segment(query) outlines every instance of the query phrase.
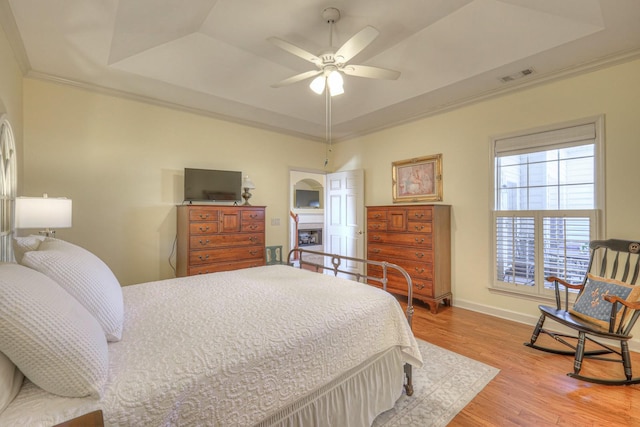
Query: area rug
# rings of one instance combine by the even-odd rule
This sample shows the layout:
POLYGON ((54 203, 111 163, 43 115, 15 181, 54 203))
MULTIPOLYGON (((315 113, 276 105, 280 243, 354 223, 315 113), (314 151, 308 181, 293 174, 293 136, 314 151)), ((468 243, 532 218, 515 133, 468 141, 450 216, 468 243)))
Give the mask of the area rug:
POLYGON ((499 373, 498 369, 418 339, 419 346, 424 362, 423 367, 419 369, 413 368, 414 395, 410 397, 403 393, 393 408, 379 415, 373 423, 374 427, 416 426, 425 427, 445 426, 499 373))

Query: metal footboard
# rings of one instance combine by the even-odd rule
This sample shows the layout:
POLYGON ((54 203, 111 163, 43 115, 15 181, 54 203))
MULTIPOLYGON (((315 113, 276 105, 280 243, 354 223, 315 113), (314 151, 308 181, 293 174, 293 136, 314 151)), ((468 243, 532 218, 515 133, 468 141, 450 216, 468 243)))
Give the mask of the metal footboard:
MULTIPOLYGON (((294 248, 289 252, 287 261, 288 265, 297 266, 300 268, 309 267, 313 269, 317 272, 332 271, 335 277, 340 273, 355 278, 356 281, 364 283, 371 281, 379 282, 384 290, 388 292, 387 288, 388 278, 387 272, 390 269, 398 271, 405 279, 407 283, 407 301, 406 316, 410 327, 412 330, 412 320, 414 312, 412 290, 412 280, 408 273, 401 267, 393 263, 383 262, 351 257, 298 248, 294 248), (382 273, 382 277, 375 276, 367 274, 358 273, 346 270, 342 261, 347 261, 359 263, 364 266, 374 265, 381 267, 382 273), (318 263, 304 258, 304 254, 318 256, 322 256, 322 263, 318 263), (330 259, 330 266, 325 264, 326 258, 330 259)), ((405 390, 408 396, 413 395, 412 374, 412 366, 407 363, 404 368, 407 381, 405 385, 405 390)))

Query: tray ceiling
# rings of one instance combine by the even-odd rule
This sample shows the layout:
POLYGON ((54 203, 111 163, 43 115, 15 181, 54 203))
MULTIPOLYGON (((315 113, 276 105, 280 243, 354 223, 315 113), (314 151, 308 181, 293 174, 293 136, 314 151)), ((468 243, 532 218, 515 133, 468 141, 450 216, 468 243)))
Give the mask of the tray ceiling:
POLYGON ((329 25, 320 16, 325 7, 340 8, 341 18, 334 26, 333 43, 336 48, 367 25, 375 27, 381 34, 351 62, 401 71, 400 79, 392 81, 345 76, 344 94, 332 99, 333 139, 349 138, 434 113, 498 93, 639 56, 640 48, 640 0, 405 0, 399 1, 339 0, 329 1, 243 0, 0 0, 0 11, 12 12, 1 21, 27 75, 121 94, 273 130, 320 140, 325 137, 325 99, 309 90, 309 80, 276 89, 270 86, 292 75, 313 69, 313 65, 274 46, 266 39, 275 35, 317 55, 328 47, 329 25))

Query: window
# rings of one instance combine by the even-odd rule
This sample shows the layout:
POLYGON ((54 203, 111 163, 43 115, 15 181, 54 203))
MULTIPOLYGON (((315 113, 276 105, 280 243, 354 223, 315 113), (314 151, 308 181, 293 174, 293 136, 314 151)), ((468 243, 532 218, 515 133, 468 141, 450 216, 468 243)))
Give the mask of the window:
POLYGON ((601 174, 603 164, 601 133, 603 117, 599 117, 543 130, 494 139, 492 143, 494 166, 493 254, 494 288, 542 296, 552 294, 553 284, 544 280, 547 276, 555 276, 577 284, 584 278, 589 258, 589 242, 599 236, 604 183, 601 174))

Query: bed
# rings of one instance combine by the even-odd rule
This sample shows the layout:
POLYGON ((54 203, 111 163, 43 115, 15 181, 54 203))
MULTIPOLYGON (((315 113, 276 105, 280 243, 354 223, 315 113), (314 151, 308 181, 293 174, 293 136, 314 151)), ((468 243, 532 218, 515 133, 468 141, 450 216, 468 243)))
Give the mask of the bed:
MULTIPOLYGON (((120 287, 109 268, 90 252, 59 239, 25 239, 16 250, 17 263, 0 264, 0 349, 17 368, 5 375, 13 375, 17 395, 9 400, 0 414, 0 425, 50 426, 98 409, 103 411, 105 425, 307 426, 312 425, 369 426, 378 414, 392 407, 408 385, 410 395, 410 366, 422 366, 422 359, 406 316, 395 297, 381 289, 339 277, 340 257, 331 256, 335 274, 321 274, 284 265, 273 265, 120 287), (71 313, 70 324, 56 324, 61 313, 71 313), (88 360, 69 367, 86 352, 88 360), (18 316, 29 317, 23 323, 16 325, 18 316), (56 337, 62 329, 72 337, 56 337), (61 306, 49 307, 52 301, 60 301, 61 306), (78 376, 82 378, 69 382, 67 376, 78 376), (15 307, 23 307, 27 314, 17 312, 15 307)), ((385 263, 380 281, 384 287, 387 268, 397 268, 385 263)), ((406 313, 412 313, 410 299, 406 313)))

